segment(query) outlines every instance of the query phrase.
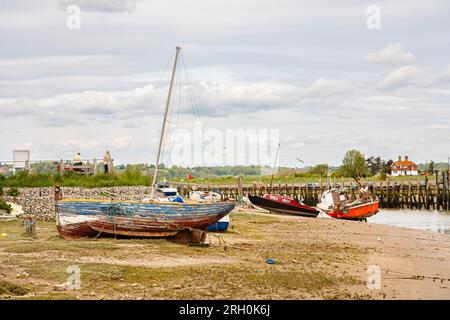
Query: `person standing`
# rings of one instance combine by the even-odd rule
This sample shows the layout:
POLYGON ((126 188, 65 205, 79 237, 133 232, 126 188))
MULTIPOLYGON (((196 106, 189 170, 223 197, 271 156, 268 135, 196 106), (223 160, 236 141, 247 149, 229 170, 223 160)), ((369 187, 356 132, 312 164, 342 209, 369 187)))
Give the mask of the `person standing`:
POLYGON ((74 164, 72 165, 77 166, 81 166, 82 164, 81 159, 81 155, 79 152, 75 154, 74 159, 74 164))
POLYGON ((81 155, 79 152, 75 154, 74 158, 73 167, 73 171, 80 172, 82 171, 82 164, 81 155))
POLYGON ((112 170, 112 161, 110 152, 108 149, 104 155, 103 159, 104 167, 104 173, 110 173, 112 170))

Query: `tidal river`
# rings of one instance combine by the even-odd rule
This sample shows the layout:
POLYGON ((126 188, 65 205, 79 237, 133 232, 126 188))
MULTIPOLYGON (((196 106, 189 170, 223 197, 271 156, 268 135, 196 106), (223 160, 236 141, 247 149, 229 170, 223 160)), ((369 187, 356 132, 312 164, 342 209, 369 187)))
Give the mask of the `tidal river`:
POLYGON ((402 227, 412 228, 422 230, 427 230, 435 232, 450 234, 450 212, 440 211, 419 211, 407 210, 385 209, 381 209, 375 216, 368 218, 369 223, 383 224, 402 227))

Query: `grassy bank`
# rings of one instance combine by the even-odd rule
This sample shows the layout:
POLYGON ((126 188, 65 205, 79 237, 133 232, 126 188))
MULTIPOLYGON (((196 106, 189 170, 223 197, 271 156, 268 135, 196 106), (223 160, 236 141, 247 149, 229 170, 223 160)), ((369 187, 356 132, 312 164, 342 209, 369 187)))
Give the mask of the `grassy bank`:
MULTIPOLYGON (((22 173, 6 177, 0 174, 0 197, 2 194, 2 187, 51 187, 57 184, 68 187, 79 187, 92 188, 105 187, 150 185, 151 175, 142 173, 138 168, 129 167, 121 173, 103 174, 99 174, 90 176, 82 175, 78 175, 73 172, 63 174, 39 173, 34 173, 30 174, 22 173)), ((273 184, 312 183, 327 183, 327 178, 318 174, 300 173, 292 175, 285 175, 281 174, 274 176, 273 184)), ((235 185, 237 182, 237 176, 220 176, 204 178, 195 178, 189 181, 185 179, 177 178, 164 177, 164 169, 162 172, 160 180, 165 179, 176 182, 187 182, 197 184, 230 185, 235 185)), ((271 176, 262 176, 248 175, 240 177, 243 184, 252 184, 256 183, 269 184, 271 180, 271 176)), ((339 183, 343 182, 347 183, 354 182, 354 178, 344 177, 332 177, 330 181, 339 183)), ((417 181, 418 177, 390 177, 388 181, 417 181)), ((366 181, 378 182, 382 180, 380 177, 367 177, 366 181)), ((429 176, 430 181, 434 181, 434 176, 429 176)), ((420 177, 421 182, 426 178, 420 177)))
POLYGON ((83 187, 87 188, 104 187, 126 186, 149 185, 150 183, 150 177, 143 174, 138 170, 131 167, 121 173, 103 174, 99 174, 90 176, 84 175, 79 175, 73 172, 66 173, 62 175, 58 174, 44 173, 46 174, 34 173, 30 174, 22 173, 7 177, 0 175, 0 187, 50 187, 56 184, 68 187, 83 187))

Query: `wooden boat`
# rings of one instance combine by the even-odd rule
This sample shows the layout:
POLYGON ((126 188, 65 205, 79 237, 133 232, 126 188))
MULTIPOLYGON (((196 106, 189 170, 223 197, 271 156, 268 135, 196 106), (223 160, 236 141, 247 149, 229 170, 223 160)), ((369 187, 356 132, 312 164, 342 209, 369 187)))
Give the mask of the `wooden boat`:
POLYGON ((316 206, 330 216, 338 219, 359 220, 365 220, 369 217, 375 215, 379 210, 379 201, 375 198, 370 196, 366 190, 362 189, 359 192, 355 201, 348 200, 344 190, 332 189, 323 193, 321 197, 321 202, 316 206))
POLYGON ((57 202, 58 220, 58 231, 63 238, 68 239, 97 236, 102 234, 138 237, 162 237, 175 236, 180 230, 191 229, 205 230, 210 225, 215 223, 234 209, 234 203, 225 202, 197 203, 164 202, 156 201, 149 202, 135 201, 111 201, 87 199, 64 199, 57 202))
POLYGON ((272 213, 277 213, 310 217, 317 217, 320 211, 313 207, 309 206, 297 201, 293 198, 290 197, 272 194, 267 194, 262 197, 249 195, 248 198, 252 204, 263 209, 268 210, 272 213))
POLYGON ((177 47, 164 116, 151 190, 150 198, 139 201, 106 200, 92 199, 62 199, 60 195, 56 196, 57 220, 57 228, 61 236, 66 239, 70 239, 80 237, 105 235, 140 237, 169 237, 188 232, 200 232, 200 237, 194 234, 190 234, 190 239, 201 239, 200 242, 204 241, 204 233, 209 225, 214 224, 234 209, 235 204, 230 202, 213 202, 206 201, 201 203, 187 202, 177 195, 176 189, 172 189, 165 185, 158 185, 156 182, 171 96, 179 53, 181 48, 177 47))

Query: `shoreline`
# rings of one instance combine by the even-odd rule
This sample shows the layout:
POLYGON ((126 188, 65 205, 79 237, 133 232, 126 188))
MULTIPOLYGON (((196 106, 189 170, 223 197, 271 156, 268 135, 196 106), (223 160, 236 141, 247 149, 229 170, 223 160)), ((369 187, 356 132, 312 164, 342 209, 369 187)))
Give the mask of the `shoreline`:
MULTIPOLYGON (((53 221, 55 214, 54 187, 37 187, 31 188, 25 187, 19 189, 19 196, 15 197, 5 195, 0 197, 8 202, 14 202, 22 206, 26 214, 30 214, 36 217, 36 219, 46 221, 53 221)), ((108 194, 119 194, 122 196, 114 198, 120 200, 140 200, 149 196, 150 190, 148 186, 122 186, 120 187, 86 188, 78 187, 61 187, 63 193, 63 197, 68 198, 102 198, 107 199, 112 197, 108 194)), ((430 212, 434 211, 450 213, 450 211, 441 210, 411 209, 392 208, 392 210, 411 210, 411 212, 430 212)), ((382 208, 382 210, 391 210, 391 208, 382 208)))
POLYGON ((450 299, 450 235, 412 229, 370 224, 360 222, 275 215, 238 208, 231 215, 231 224, 228 233, 210 234, 211 245, 205 248, 191 247, 174 244, 165 240, 85 239, 66 241, 59 238, 54 224, 47 222, 38 222, 36 240, 24 237, 19 222, 0 222, 0 232, 6 232, 9 236, 0 239, 0 278, 22 285, 30 290, 30 295, 21 298, 32 299, 34 294, 56 298, 103 299, 450 299), (54 289, 67 279, 66 268, 72 264, 80 265, 82 288, 77 290, 54 289), (367 288, 368 270, 372 265, 380 268, 381 288, 371 290, 367 288), (218 235, 226 242, 226 248, 219 242, 218 235), (275 260, 273 265, 266 263, 267 258, 275 260), (29 275, 22 278, 21 273, 29 275))

